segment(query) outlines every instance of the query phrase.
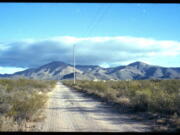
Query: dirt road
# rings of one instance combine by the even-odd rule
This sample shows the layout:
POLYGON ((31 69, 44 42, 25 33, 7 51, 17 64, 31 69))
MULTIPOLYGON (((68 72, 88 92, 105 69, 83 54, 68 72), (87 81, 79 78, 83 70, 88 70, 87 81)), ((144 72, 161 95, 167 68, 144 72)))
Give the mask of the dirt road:
POLYGON ((100 101, 94 99, 90 97, 85 97, 83 93, 76 92, 75 90, 72 90, 62 84, 58 82, 56 87, 49 99, 48 103, 48 107, 44 111, 46 116, 45 120, 41 122, 37 125, 37 130, 40 131, 54 131, 65 132, 63 131, 79 132, 83 131, 84 132, 129 132, 133 131, 138 132, 142 132, 149 131, 149 129, 147 125, 131 120, 129 116, 124 114, 120 114, 115 111, 112 107, 106 104, 104 104, 100 101))

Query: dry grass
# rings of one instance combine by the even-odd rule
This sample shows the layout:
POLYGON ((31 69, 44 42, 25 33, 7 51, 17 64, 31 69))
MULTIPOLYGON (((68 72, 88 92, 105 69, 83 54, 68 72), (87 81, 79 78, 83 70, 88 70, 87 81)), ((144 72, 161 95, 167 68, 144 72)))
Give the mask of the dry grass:
POLYGON ((47 102, 47 92, 51 91, 54 86, 55 86, 56 82, 54 81, 31 80, 23 79, 12 80, 8 79, 0 79, 0 131, 18 131, 25 130, 26 123, 27 121, 31 121, 36 118, 39 110, 44 107, 46 100, 47 102))
POLYGON ((131 81, 105 81, 107 82, 100 81, 96 82, 92 81, 78 81, 74 86, 73 81, 64 81, 63 83, 68 86, 75 88, 81 91, 85 91, 89 93, 92 93, 101 97, 105 98, 109 101, 117 103, 130 108, 137 112, 145 112, 158 113, 158 114, 166 117, 166 120, 162 120, 157 121, 157 123, 161 121, 162 122, 158 124, 168 124, 168 130, 170 126, 176 129, 177 130, 179 130, 179 126, 180 104, 180 80, 135 80, 131 81), (176 118, 170 117, 177 114, 176 118), (171 122, 169 121, 171 118, 171 122))

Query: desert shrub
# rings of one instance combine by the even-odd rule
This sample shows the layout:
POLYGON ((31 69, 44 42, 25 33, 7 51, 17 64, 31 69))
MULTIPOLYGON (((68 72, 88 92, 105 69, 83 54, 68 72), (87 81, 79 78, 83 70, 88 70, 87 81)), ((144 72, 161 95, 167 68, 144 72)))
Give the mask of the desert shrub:
POLYGON ((39 95, 36 93, 30 96, 26 94, 29 94, 25 92, 20 92, 16 94, 12 100, 12 108, 8 113, 7 115, 13 117, 16 121, 17 119, 24 120, 22 119, 28 120, 32 117, 33 113, 37 111, 37 110, 43 106, 46 101, 47 97, 44 95, 39 95), (19 98, 20 97, 22 98, 19 98))
POLYGON ((156 92, 157 93, 152 96, 152 100, 150 101, 152 101, 150 105, 151 105, 151 110, 154 111, 160 112, 163 113, 170 113, 179 112, 179 108, 177 107, 176 100, 176 95, 174 94, 169 94, 168 92, 161 90, 160 90, 156 92))
MULTIPOLYGON (((14 80, 8 79, 0 79, 0 115, 1 121, 5 119, 10 120, 9 123, 12 123, 8 125, 11 125, 16 123, 20 126, 23 121, 31 120, 31 118, 38 110, 42 108, 47 100, 47 97, 46 92, 51 91, 54 86, 55 86, 56 82, 56 81, 35 80, 21 79, 14 80), (38 94, 39 92, 40 90, 43 94, 38 94)), ((0 130, 5 131, 14 130, 12 125, 7 127, 3 124, 4 123, 0 124, 0 130)), ((8 123, 7 121, 6 124, 8 123)))
POLYGON ((113 101, 113 102, 121 104, 123 106, 130 107, 130 108, 135 110, 136 111, 144 111, 158 114, 161 116, 165 116, 167 120, 168 119, 166 124, 173 128, 178 131, 180 130, 180 116, 179 118, 180 112, 180 80, 146 80, 118 81, 105 81, 107 82, 100 81, 96 82, 85 80, 81 81, 77 81, 75 85, 74 86, 73 81, 68 81, 62 82, 66 85, 85 92, 92 93, 98 96, 105 98, 109 101, 113 101), (169 117, 173 116, 173 118, 169 117))
POLYGON ((102 97, 102 96, 107 98, 108 100, 112 100, 119 103, 126 102, 127 105, 135 108, 135 110, 143 111, 147 111, 163 113, 168 113, 172 114, 176 112, 180 115, 180 80, 143 80, 121 81, 105 81, 107 82, 100 81, 96 82, 84 80, 85 81, 77 81, 76 86, 75 84, 74 86, 72 81, 66 81, 64 84, 69 86, 78 88, 80 90, 87 91, 93 93, 102 97))
POLYGON ((0 131, 17 131, 19 127, 17 123, 13 120, 14 119, 10 117, 0 116, 0 131))
POLYGON ((133 104, 135 108, 139 110, 144 110, 142 111, 149 109, 149 105, 151 98, 152 94, 151 90, 146 88, 147 89, 141 90, 139 90, 135 91, 135 95, 134 96, 129 99, 131 99, 131 103, 133 104))

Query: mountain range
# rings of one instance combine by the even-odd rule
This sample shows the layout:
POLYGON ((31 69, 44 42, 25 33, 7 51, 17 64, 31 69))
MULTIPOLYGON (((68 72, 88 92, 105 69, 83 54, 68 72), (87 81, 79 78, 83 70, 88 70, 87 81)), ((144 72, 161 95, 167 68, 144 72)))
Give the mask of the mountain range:
MULTIPOLYGON (((171 68, 158 66, 151 65, 138 61, 127 65, 108 68, 104 68, 99 66, 93 65, 76 65, 75 71, 76 73, 76 79, 81 80, 130 80, 134 80, 155 79, 180 79, 180 67, 175 68, 171 68)), ((33 79, 37 79, 56 80, 63 80, 67 79, 69 80, 73 79, 74 74, 73 71, 73 65, 64 63, 64 62, 59 61, 55 61, 50 63, 49 63, 36 68, 32 68, 12 74, 0 74, 1 79, 2 78, 16 78, 21 77, 33 79)))

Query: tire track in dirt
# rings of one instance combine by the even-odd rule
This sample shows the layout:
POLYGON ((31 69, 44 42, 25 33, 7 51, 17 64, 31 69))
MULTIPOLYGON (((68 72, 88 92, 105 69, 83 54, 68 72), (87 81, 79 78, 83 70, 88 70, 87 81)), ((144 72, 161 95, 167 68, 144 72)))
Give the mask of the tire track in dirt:
POLYGON ((100 101, 94 99, 90 97, 85 97, 83 93, 80 93, 70 89, 59 82, 58 82, 55 88, 55 89, 51 95, 46 109, 44 110, 44 114, 46 117, 43 121, 38 123, 37 126, 37 131, 48 131, 71 132, 124 132, 143 132, 150 131, 150 126, 147 125, 141 122, 136 121, 132 120, 128 114, 121 114, 115 111, 111 106, 104 104, 100 101))

